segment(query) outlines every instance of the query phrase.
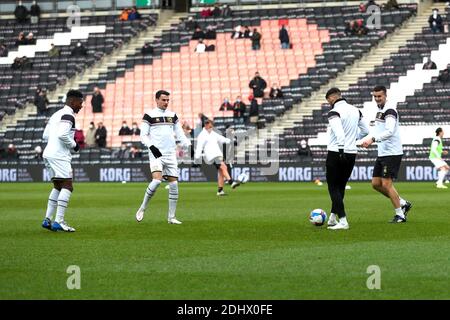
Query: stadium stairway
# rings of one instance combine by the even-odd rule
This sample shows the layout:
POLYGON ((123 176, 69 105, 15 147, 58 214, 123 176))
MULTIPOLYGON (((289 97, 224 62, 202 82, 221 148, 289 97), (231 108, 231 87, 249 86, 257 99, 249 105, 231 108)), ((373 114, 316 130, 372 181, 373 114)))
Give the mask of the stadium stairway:
POLYGON ((308 98, 296 105, 283 116, 278 118, 272 123, 252 134, 247 141, 237 152, 238 157, 244 157, 245 150, 255 150, 258 144, 264 144, 266 140, 283 133, 285 129, 293 127, 297 123, 302 121, 303 117, 312 115, 314 110, 321 110, 322 104, 325 102, 324 97, 327 90, 332 87, 338 87, 342 90, 348 90, 349 86, 357 81, 358 77, 363 77, 366 73, 374 70, 377 65, 381 65, 384 59, 388 58, 393 53, 397 52, 400 47, 405 45, 408 40, 414 39, 415 34, 421 32, 423 27, 428 26, 428 20, 432 8, 438 8, 440 12, 445 12, 445 3, 434 3, 431 1, 426 1, 419 4, 417 15, 412 17, 393 33, 389 35, 377 46, 373 48, 365 55, 347 68, 333 80, 321 87, 308 98))
MULTIPOLYGON (((141 47, 147 42, 151 42, 157 36, 161 35, 163 30, 170 28, 171 24, 178 23, 180 19, 188 15, 184 13, 175 13, 171 10, 163 10, 158 13, 159 17, 156 26, 149 28, 134 38, 128 43, 119 48, 110 55, 106 56, 98 63, 92 67, 86 70, 82 73, 68 80, 66 84, 58 87, 55 91, 49 93, 48 98, 51 104, 58 104, 69 89, 75 89, 84 84, 91 83, 97 79, 102 73, 106 73, 109 67, 116 67, 119 60, 125 60, 127 55, 135 53, 137 49, 141 47)), ((0 123, 0 134, 6 132, 7 127, 15 126, 19 120, 26 120, 28 117, 36 114, 36 108, 33 103, 28 103, 25 108, 17 110, 15 114, 11 116, 5 116, 0 123)))

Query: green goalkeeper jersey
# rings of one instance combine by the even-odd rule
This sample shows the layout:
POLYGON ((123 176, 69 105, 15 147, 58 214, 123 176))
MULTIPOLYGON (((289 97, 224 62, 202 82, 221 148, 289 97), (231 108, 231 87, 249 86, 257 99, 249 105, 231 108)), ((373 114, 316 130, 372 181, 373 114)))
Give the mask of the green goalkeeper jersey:
POLYGON ((440 159, 442 158, 443 146, 442 139, 439 137, 435 137, 432 142, 429 156, 429 159, 440 159), (435 143, 438 142, 437 144, 435 143))

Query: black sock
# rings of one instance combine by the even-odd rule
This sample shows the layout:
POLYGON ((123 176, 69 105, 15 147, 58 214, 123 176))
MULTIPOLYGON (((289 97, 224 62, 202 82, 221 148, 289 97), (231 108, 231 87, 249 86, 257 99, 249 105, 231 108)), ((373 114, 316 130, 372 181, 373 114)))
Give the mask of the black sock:
POLYGON ((226 182, 230 185, 233 183, 233 179, 231 179, 226 182))
POLYGON ((223 191, 223 187, 218 187, 218 192, 219 192, 223 191))

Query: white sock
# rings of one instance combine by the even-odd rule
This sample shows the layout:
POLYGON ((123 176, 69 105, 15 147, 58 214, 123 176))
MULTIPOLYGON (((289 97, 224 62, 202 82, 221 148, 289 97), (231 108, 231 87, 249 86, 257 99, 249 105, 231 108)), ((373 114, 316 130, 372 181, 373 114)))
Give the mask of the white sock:
POLYGON ((178 182, 176 181, 174 181, 169 183, 169 205, 168 218, 169 220, 176 217, 175 216, 175 215, 178 198, 178 182))
POLYGON ((53 215, 55 212, 57 208, 58 203, 57 202, 60 191, 54 188, 53 188, 49 196, 47 209, 46 214, 46 218, 50 219, 51 220, 53 219, 53 215))
POLYGON ((399 217, 405 218, 403 211, 401 208, 402 207, 395 209, 395 211, 396 215, 401 216, 399 217))
POLYGON ((329 220, 336 220, 336 214, 334 213, 330 213, 330 217, 329 220))
POLYGON ((146 210, 147 207, 150 200, 153 196, 160 185, 161 184, 161 180, 153 179, 149 184, 147 188, 145 193, 143 203, 142 201, 141 208, 145 210, 146 210))
POLYGON ((404 200, 404 199, 400 197, 400 205, 402 206, 406 205, 406 200, 404 200))
POLYGON ((63 188, 60 192, 58 197, 57 206, 56 219, 54 220, 58 223, 64 221, 64 217, 71 195, 71 191, 67 189, 63 188))
POLYGON ((341 217, 343 218, 339 218, 339 223, 341 224, 345 224, 343 225, 348 224, 346 217, 341 217))
POLYGON ((440 170, 438 174, 438 179, 437 184, 443 184, 444 179, 447 173, 447 170, 440 170))

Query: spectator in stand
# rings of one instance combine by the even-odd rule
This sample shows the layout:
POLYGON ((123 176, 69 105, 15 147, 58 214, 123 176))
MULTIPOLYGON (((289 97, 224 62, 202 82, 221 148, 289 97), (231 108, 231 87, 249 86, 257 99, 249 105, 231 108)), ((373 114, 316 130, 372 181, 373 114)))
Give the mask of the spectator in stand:
POLYGON ((74 138, 75 142, 79 145, 80 149, 82 149, 86 147, 85 137, 82 129, 77 125, 77 127, 75 130, 74 138))
POLYGON ((304 160, 311 160, 312 154, 310 148, 305 139, 302 139, 300 142, 300 146, 297 153, 304 160))
POLYGON ((149 42, 148 42, 146 43, 145 43, 143 47, 141 49, 141 54, 144 55, 152 55, 154 51, 152 46, 151 46, 149 42))
POLYGON ((138 126, 137 122, 133 122, 132 125, 131 133, 132 135, 136 135, 139 136, 141 131, 140 130, 139 126, 138 126))
POLYGON ((252 35, 251 31, 249 27, 250 26, 244 26, 243 38, 245 38, 250 39, 252 35))
POLYGON ((232 39, 236 39, 243 38, 243 33, 241 31, 241 27, 242 26, 238 25, 234 28, 234 32, 233 30, 231 37, 232 39))
POLYGON ((128 21, 129 14, 129 10, 130 9, 126 8, 124 9, 123 9, 119 17, 119 20, 122 21, 128 21))
POLYGON ((131 135, 131 130, 128 126, 126 121, 123 121, 121 129, 119 131, 119 136, 130 135, 131 135))
POLYGON ((210 8, 209 7, 205 7, 200 13, 200 16, 203 18, 207 18, 212 16, 212 12, 210 8))
POLYGON ((366 12, 366 7, 364 3, 360 3, 359 8, 359 12, 364 13, 366 12))
POLYGON ((222 14, 220 14, 224 17, 231 17, 232 15, 232 10, 228 4, 224 4, 222 11, 222 14))
POLYGON ((364 24, 364 20, 362 19, 357 19, 355 23, 355 30, 356 35, 366 35, 368 31, 364 24))
POLYGON ((31 69, 33 65, 32 63, 27 57, 23 56, 22 58, 18 57, 15 58, 13 63, 11 66, 12 69, 18 70, 31 69))
POLYGON ((90 122, 90 124, 88 130, 87 130, 85 139, 87 148, 92 148, 96 146, 96 142, 95 135, 96 131, 95 126, 93 122, 90 122))
POLYGON ((229 111, 233 110, 233 107, 229 101, 228 97, 226 97, 221 105, 219 109, 219 111, 229 111))
POLYGON ((24 35, 24 32, 20 32, 17 39, 16 40, 15 45, 18 46, 27 44, 27 40, 24 35))
POLYGON ((250 95, 249 98, 250 103, 249 118, 249 122, 256 125, 258 120, 259 112, 259 106, 256 97, 255 97, 252 95, 250 95))
POLYGON ((392 10, 396 9, 396 10, 400 9, 400 7, 396 0, 387 0, 389 1, 385 4, 384 9, 387 10, 392 10))
POLYGON ((38 145, 39 146, 36 146, 34 150, 35 152, 34 159, 41 160, 43 160, 43 151, 42 147, 38 145))
POLYGON ((450 66, 445 69, 441 71, 439 77, 438 75, 438 79, 442 84, 446 84, 450 83, 450 69, 449 71, 450 66))
POLYGON ((30 19, 32 24, 37 24, 39 21, 40 16, 41 12, 40 6, 38 5, 36 1, 33 1, 33 3, 30 9, 30 19))
POLYGON ((60 51, 52 42, 51 47, 50 51, 49 49, 48 56, 51 57, 59 57, 60 55, 60 51))
POLYGON ((439 10, 436 8, 434 8, 430 16, 428 21, 429 23, 430 29, 434 32, 432 33, 442 32, 440 33, 444 32, 444 29, 443 20, 440 14, 439 15, 439 10))
POLYGON ((142 158, 142 150, 140 150, 137 146, 133 145, 132 146, 130 149, 130 158, 134 159, 137 158, 142 158))
POLYGON ((195 52, 200 53, 204 53, 206 50, 206 46, 203 41, 203 39, 199 39, 198 43, 195 49, 195 52))
POLYGON ((203 39, 205 38, 205 34, 200 27, 197 27, 192 37, 192 40, 196 40, 203 39))
POLYGON ((290 47, 290 41, 288 32, 284 25, 283 24, 281 28, 279 31, 279 39, 281 44, 281 48, 284 49, 289 49, 290 47))
POLYGON ((9 52, 9 51, 6 46, 2 43, 0 45, 0 57, 7 57, 9 52))
POLYGON ((137 6, 133 6, 130 11, 128 15, 128 21, 131 21, 138 20, 142 17, 141 16, 136 7, 137 6))
POLYGON ((432 70, 437 69, 437 68, 436 64, 432 61, 430 57, 428 57, 426 62, 425 62, 423 66, 423 70, 432 70))
POLYGON ((15 159, 19 159, 19 154, 15 145, 11 143, 11 144, 8 145, 8 148, 6 152, 6 159, 13 160, 15 159))
POLYGON ((233 105, 233 113, 234 123, 244 123, 244 115, 246 110, 246 106, 242 101, 241 96, 238 96, 237 95, 236 100, 233 105))
POLYGON ((106 146, 107 131, 102 122, 99 122, 97 128, 95 135, 96 143, 97 146, 101 148, 107 147, 106 146))
POLYGON ((33 34, 31 31, 27 36, 24 44, 29 45, 35 45, 36 43, 36 39, 35 39, 33 34))
POLYGON ((220 4, 218 3, 217 2, 214 6, 214 9, 212 11, 212 16, 216 18, 217 18, 221 16, 222 12, 220 8, 220 4))
POLYGON ((260 76, 259 72, 255 72, 255 77, 250 81, 249 86, 253 91, 253 96, 256 97, 263 97, 264 95, 264 90, 266 89, 267 85, 266 81, 260 76))
POLYGON ((93 95, 91 100, 92 110, 93 113, 100 113, 103 111, 104 99, 104 98, 99 88, 98 87, 94 87, 94 90, 93 95))
POLYGON ((117 158, 122 159, 129 159, 130 157, 130 149, 129 151, 127 145, 124 141, 121 145, 121 146, 116 155, 117 158))
POLYGON ((278 83, 273 83, 272 87, 269 94, 270 98, 283 98, 283 94, 281 88, 276 84, 278 83))
POLYGON ((205 38, 203 39, 216 39, 216 30, 214 26, 212 25, 208 25, 206 28, 205 38))
POLYGON ((258 29, 254 28, 251 38, 252 42, 252 49, 255 50, 260 50, 261 46, 261 40, 262 36, 261 35, 257 30, 258 29))
POLYGON ((49 104, 50 103, 48 99, 46 94, 46 90, 44 89, 45 90, 40 90, 38 94, 35 96, 34 103, 37 109, 38 116, 47 116, 47 107, 49 104))
POLYGON ((86 57, 87 55, 87 50, 81 42, 78 42, 76 46, 72 49, 71 54, 74 57, 86 57))
POLYGON ((193 16, 189 16, 187 20, 185 21, 184 28, 187 31, 192 31, 196 30, 199 26, 197 22, 195 21, 193 16))
POLYGON ((26 22, 29 13, 27 8, 22 4, 22 1, 19 1, 18 4, 15 9, 14 14, 15 17, 18 23, 22 23, 26 22))

